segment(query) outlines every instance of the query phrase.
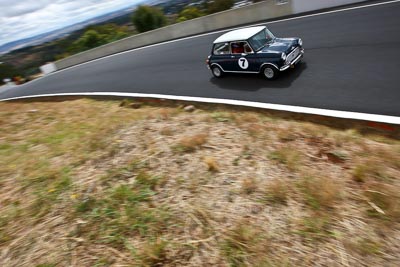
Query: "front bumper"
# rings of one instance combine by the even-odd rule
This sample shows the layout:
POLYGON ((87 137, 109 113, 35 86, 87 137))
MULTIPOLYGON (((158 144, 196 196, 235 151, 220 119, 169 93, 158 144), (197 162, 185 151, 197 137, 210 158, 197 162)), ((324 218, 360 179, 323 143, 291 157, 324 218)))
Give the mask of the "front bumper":
POLYGON ((290 62, 290 63, 283 66, 278 70, 283 71, 284 71, 298 63, 300 61, 304 54, 304 49, 301 49, 299 55, 290 62))

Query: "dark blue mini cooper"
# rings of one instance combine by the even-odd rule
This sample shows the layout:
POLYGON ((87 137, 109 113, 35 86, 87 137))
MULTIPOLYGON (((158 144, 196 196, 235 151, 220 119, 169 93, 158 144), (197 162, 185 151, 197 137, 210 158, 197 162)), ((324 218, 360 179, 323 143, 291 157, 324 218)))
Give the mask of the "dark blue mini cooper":
POLYGON ((266 26, 258 26, 235 30, 224 34, 215 40, 213 46, 212 53, 208 58, 206 62, 213 75, 218 78, 222 77, 225 72, 240 73, 261 73, 267 79, 271 80, 277 77, 280 72, 292 67, 300 61, 303 56, 304 52, 302 45, 302 40, 299 38, 277 38, 268 30, 266 26))

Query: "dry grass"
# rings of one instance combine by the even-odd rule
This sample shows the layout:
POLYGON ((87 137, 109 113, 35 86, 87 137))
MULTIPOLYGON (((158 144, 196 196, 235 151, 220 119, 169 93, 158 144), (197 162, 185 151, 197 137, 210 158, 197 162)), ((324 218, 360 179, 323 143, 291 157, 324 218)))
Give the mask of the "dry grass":
POLYGON ((249 194, 253 193, 257 190, 258 186, 257 180, 253 177, 249 177, 244 179, 243 180, 241 184, 241 191, 245 194, 249 194))
POLYGON ((277 128, 276 130, 276 134, 279 140, 283 142, 290 142, 296 140, 299 136, 296 129, 297 128, 291 127, 289 129, 285 128, 277 128))
POLYGON ((334 233, 332 229, 332 218, 323 214, 318 213, 314 213, 310 216, 307 216, 299 220, 297 227, 296 233, 298 234, 307 242, 313 243, 321 241, 325 241, 330 238, 334 238, 334 233))
POLYGON ((295 171, 299 170, 300 167, 302 162, 302 154, 294 148, 290 147, 283 147, 281 148, 276 150, 270 153, 269 156, 270 159, 278 162, 285 165, 290 171, 295 171))
POLYGON ((208 135, 204 133, 201 133, 193 135, 189 136, 186 136, 180 139, 178 143, 173 147, 174 150, 180 152, 192 152, 203 145, 207 142, 208 135))
POLYGON ((145 266, 162 266, 166 263, 167 259, 167 255, 166 250, 168 243, 167 241, 159 239, 158 239, 154 241, 149 241, 145 244, 141 253, 141 263, 145 266))
POLYGON ((265 132, 265 127, 259 124, 255 123, 253 123, 246 125, 245 128, 252 137, 257 137, 262 136, 265 132))
POLYGON ((382 166, 380 161, 372 160, 356 165, 353 171, 352 176, 354 181, 362 183, 369 181, 380 180, 382 181, 387 180, 390 178, 386 171, 385 167, 382 166))
POLYGON ((227 232, 224 239, 221 244, 221 249, 223 254, 226 258, 230 266, 251 266, 253 265, 267 254, 269 249, 266 245, 260 232, 256 230, 256 226, 249 225, 249 222, 243 221, 239 221, 234 227, 227 232), (262 245, 262 241, 264 241, 262 245))
POLYGON ((219 171, 219 167, 217 163, 215 158, 214 157, 210 157, 208 156, 204 158, 204 162, 205 162, 209 171, 213 172, 217 172, 219 171))
POLYGON ((236 114, 237 115, 233 116, 235 121, 238 125, 240 125, 248 123, 258 123, 260 120, 260 116, 257 114, 250 112, 242 112, 244 113, 236 114))
POLYGON ((171 136, 173 135, 175 131, 174 130, 173 128, 169 127, 165 127, 161 129, 160 132, 162 135, 171 136))
POLYGON ((365 188, 364 195, 370 207, 366 211, 368 216, 380 219, 389 223, 400 222, 400 193, 395 186, 386 183, 378 182, 370 182, 365 188))
POLYGON ((380 135, 366 135, 359 129, 340 130, 310 122, 296 121, 260 112, 196 105, 196 112, 188 113, 173 105, 125 101, 121 108, 118 101, 97 101, 83 99, 65 102, 0 103, 0 266, 50 266, 274 266, 400 266, 400 194, 400 141, 380 135))
POLYGON ((290 181, 279 179, 274 179, 273 181, 269 182, 265 188, 265 200, 270 203, 281 204, 287 204, 288 199, 290 194, 290 188, 291 186, 290 181))
POLYGON ((381 252, 382 245, 376 238, 364 237, 359 237, 354 240, 346 241, 345 244, 346 248, 365 257, 370 255, 375 256, 380 254, 381 252))
POLYGON ((336 206, 338 201, 342 200, 343 186, 340 181, 334 179, 330 177, 322 176, 304 176, 298 183, 297 185, 301 192, 302 193, 305 204, 315 210, 322 210, 331 209, 336 206))

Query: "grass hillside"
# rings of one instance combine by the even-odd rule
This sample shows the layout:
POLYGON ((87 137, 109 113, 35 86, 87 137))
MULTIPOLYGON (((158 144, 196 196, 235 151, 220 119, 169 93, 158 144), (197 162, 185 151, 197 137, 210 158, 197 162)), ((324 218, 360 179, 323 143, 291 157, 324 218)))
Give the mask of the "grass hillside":
POLYGON ((336 128, 265 112, 225 107, 200 105, 193 110, 182 106, 81 99, 58 102, 0 102, 0 265, 5 267, 102 266, 400 266, 400 140, 362 130, 357 127, 336 128))

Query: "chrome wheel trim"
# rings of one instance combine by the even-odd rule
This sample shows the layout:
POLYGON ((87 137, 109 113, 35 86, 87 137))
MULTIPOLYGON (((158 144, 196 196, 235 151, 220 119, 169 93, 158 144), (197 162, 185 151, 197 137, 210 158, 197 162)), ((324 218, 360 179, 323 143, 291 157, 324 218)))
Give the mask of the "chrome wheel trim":
POLYGON ((273 78, 275 74, 273 69, 270 67, 266 67, 264 70, 264 74, 266 78, 271 79, 273 78))
POLYGON ((213 71, 213 73, 216 77, 220 77, 221 75, 221 71, 218 67, 214 67, 212 71, 213 71))

